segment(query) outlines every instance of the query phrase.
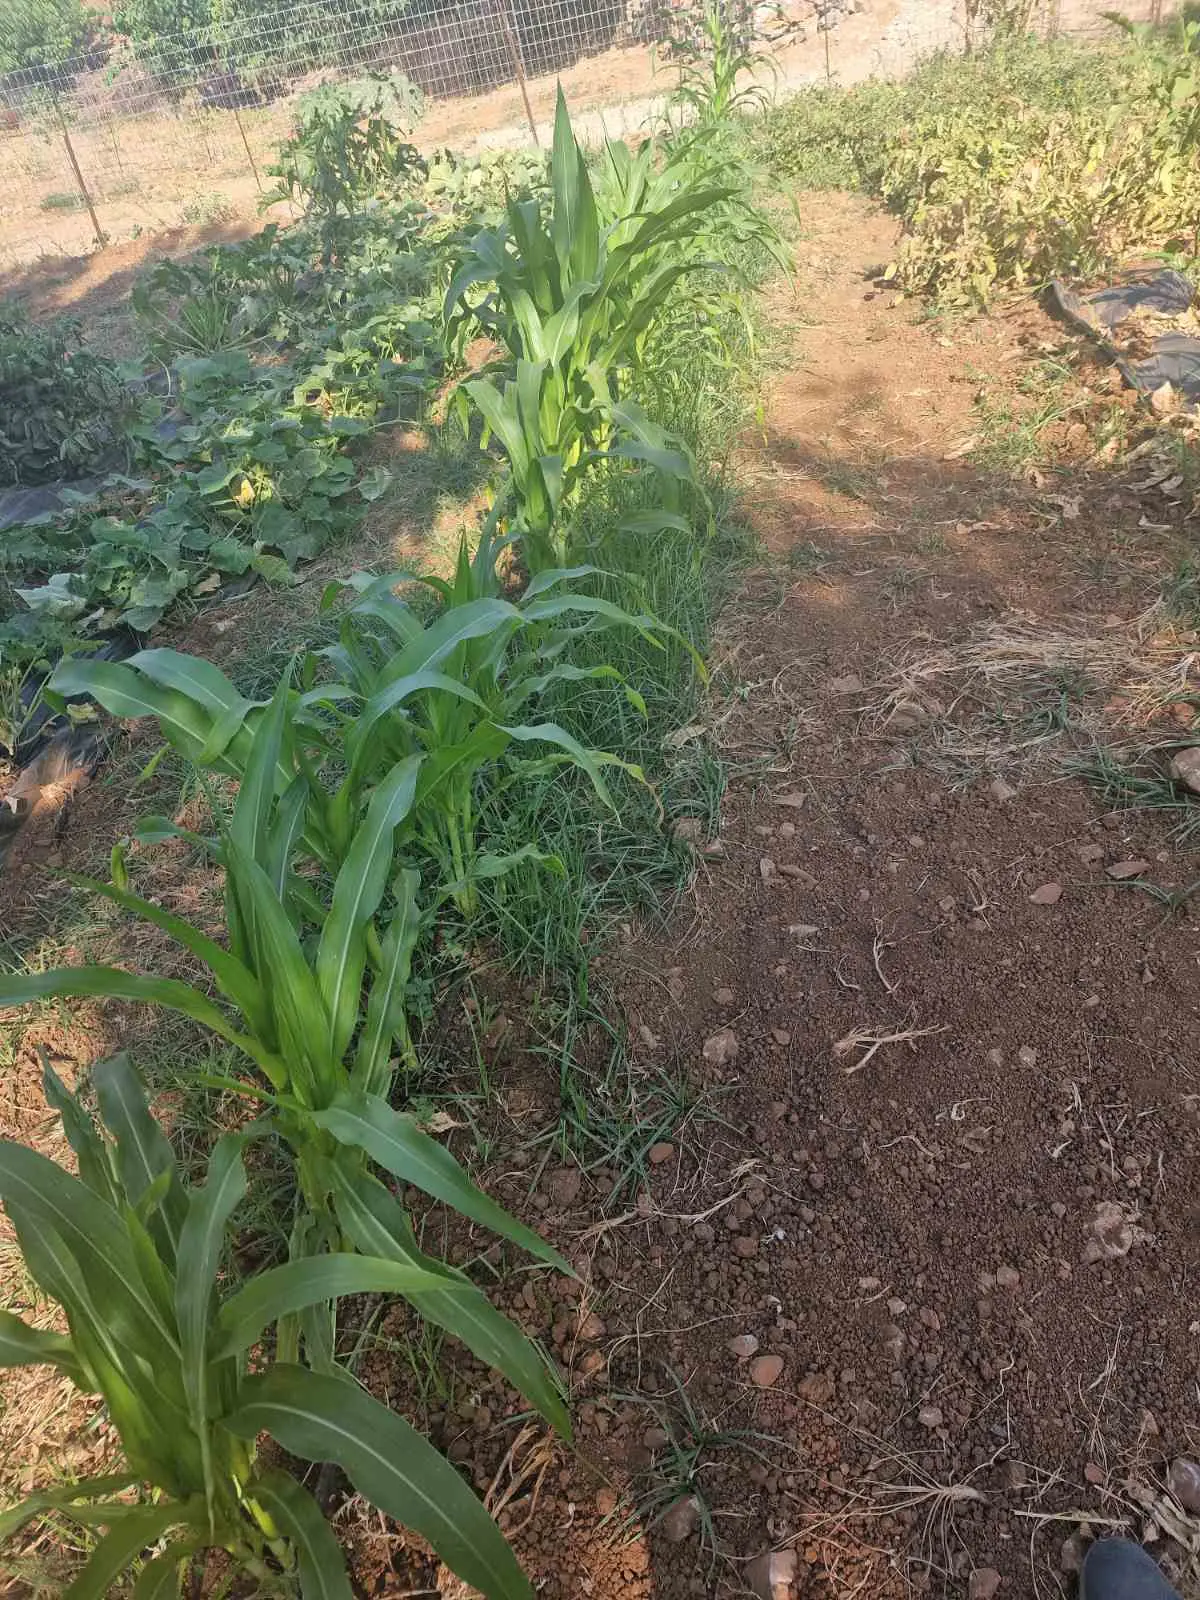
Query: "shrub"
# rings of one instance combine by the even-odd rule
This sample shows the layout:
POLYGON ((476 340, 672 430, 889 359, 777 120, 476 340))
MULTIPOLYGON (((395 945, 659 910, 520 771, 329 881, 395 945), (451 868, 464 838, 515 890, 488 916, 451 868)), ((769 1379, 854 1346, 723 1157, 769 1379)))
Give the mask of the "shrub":
POLYGON ((131 406, 130 396, 114 363, 79 347, 79 328, 71 322, 34 323, 15 306, 0 304, 0 482, 31 485, 75 477, 97 468, 114 453, 131 406))
POLYGON ((27 75, 31 69, 66 63, 84 55, 96 34, 96 17, 80 0, 0 0, 0 73, 21 72, 27 75))

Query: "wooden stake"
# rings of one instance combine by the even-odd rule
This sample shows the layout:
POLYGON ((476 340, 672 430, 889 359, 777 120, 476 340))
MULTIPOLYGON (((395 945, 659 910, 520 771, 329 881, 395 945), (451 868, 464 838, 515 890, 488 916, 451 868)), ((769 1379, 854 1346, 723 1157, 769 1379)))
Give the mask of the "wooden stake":
POLYGON ((235 99, 232 109, 245 151, 260 194, 264 191, 261 180, 235 99))
POLYGON ((58 94, 53 91, 53 102, 60 125, 66 151, 81 195, 84 201, 90 217, 98 247, 103 248, 107 242, 107 238, 102 229, 90 194, 72 144, 66 119, 61 107, 58 94))
POLYGON ((506 41, 515 77, 519 85, 534 146, 540 149, 540 141, 528 92, 523 62, 518 39, 513 29, 503 0, 498 0, 494 8, 506 41))

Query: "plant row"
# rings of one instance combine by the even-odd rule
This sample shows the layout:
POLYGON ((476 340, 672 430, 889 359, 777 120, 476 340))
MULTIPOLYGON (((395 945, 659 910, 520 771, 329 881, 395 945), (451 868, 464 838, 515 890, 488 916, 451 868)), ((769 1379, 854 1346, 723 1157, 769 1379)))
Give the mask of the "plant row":
POLYGON ((903 219, 904 235, 887 277, 901 288, 951 306, 980 306, 1006 287, 1040 287, 1056 276, 1086 278, 1109 268, 1130 252, 1156 248, 1195 258, 1200 199, 1200 23, 1180 19, 1165 28, 1133 27, 1113 14, 1113 40, 1099 45, 1006 36, 980 55, 935 57, 902 82, 816 90, 798 95, 763 118, 755 138, 776 173, 806 184, 861 187, 884 200, 903 219))
MULTIPOLYGON (((197 1082, 245 1111, 214 1144, 203 1186, 188 1187, 126 1059, 95 1069, 98 1124, 47 1068, 46 1089, 77 1154, 78 1178, 18 1144, 0 1144, 0 1189, 34 1282, 64 1311, 67 1333, 44 1332, 8 1313, 0 1321, 0 1362, 47 1362, 106 1404, 128 1471, 40 1493, 0 1521, 0 1535, 49 1512, 102 1534, 68 1595, 100 1595, 131 1571, 135 1597, 174 1593, 219 1549, 265 1592, 350 1595, 340 1550, 309 1491, 257 1452, 264 1432, 301 1460, 336 1462, 365 1498, 420 1532, 457 1573, 488 1596, 530 1595, 529 1583, 481 1504, 425 1439, 360 1389, 340 1358, 338 1302, 366 1291, 399 1295, 502 1374, 558 1430, 569 1432, 559 1379, 542 1354, 465 1273, 423 1252, 397 1185, 416 1190, 559 1272, 571 1270, 542 1240, 490 1201, 403 1105, 414 1070, 413 956, 450 919, 469 926, 484 886, 562 867, 537 835, 502 854, 490 849, 480 810, 509 804, 545 773, 576 773, 599 814, 614 808, 609 777, 646 783, 623 750, 591 747, 549 713, 570 686, 591 685, 643 718, 645 699, 609 656, 690 651, 672 627, 636 605, 637 577, 611 568, 622 550, 679 539, 701 548, 712 536, 709 493, 689 449, 642 402, 677 359, 704 351, 710 376, 743 291, 737 251, 783 251, 750 199, 749 178, 723 117, 700 104, 689 128, 629 149, 609 146, 595 173, 578 147, 560 95, 547 191, 511 194, 498 224, 459 244, 439 315, 450 350, 486 330, 504 352, 456 390, 454 405, 501 448, 505 468, 485 523, 448 578, 360 574, 326 593, 337 639, 290 662, 267 700, 249 699, 211 662, 159 648, 113 664, 74 654, 56 668, 52 693, 91 696, 118 718, 150 718, 210 795, 211 834, 150 817, 139 827, 139 852, 173 839, 219 867, 224 887, 221 937, 134 891, 127 850, 114 849, 110 882, 75 881, 181 946, 194 980, 88 965, 0 979, 0 1004, 92 996, 173 1010, 222 1043, 225 1066, 194 1071, 197 1082), (240 1207, 262 1143, 284 1152, 295 1194, 287 1260, 240 1276, 227 1270, 240 1207)), ((325 213, 327 260, 337 268, 353 214, 341 204, 325 213)))

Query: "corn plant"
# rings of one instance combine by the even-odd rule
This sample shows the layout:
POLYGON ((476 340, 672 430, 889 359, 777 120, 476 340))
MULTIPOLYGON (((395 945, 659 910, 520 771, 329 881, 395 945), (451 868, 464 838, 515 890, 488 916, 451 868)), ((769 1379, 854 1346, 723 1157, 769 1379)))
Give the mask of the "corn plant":
POLYGON ((510 200, 502 225, 476 234, 446 293, 445 314, 451 341, 477 324, 503 341, 515 364, 512 377, 499 383, 488 374, 465 383, 459 393, 477 408, 508 454, 516 509, 510 523, 532 572, 564 564, 565 544, 558 518, 593 463, 609 454, 649 464, 668 483, 695 483, 694 467, 681 447, 645 416, 630 398, 623 373, 633 361, 640 339, 667 307, 674 285, 706 264, 685 249, 706 209, 728 197, 720 186, 698 185, 680 192, 654 213, 602 222, 587 162, 574 137, 560 89, 551 166, 552 196, 547 213, 539 199, 510 200))
POLYGON ((726 125, 733 117, 764 109, 770 98, 764 86, 754 80, 755 73, 765 69, 776 72, 774 59, 765 52, 754 50, 747 30, 734 24, 731 7, 723 0, 706 0, 698 24, 699 37, 694 44, 674 46, 674 54, 681 58, 679 81, 670 99, 669 112, 682 113, 683 119, 701 125, 726 125), (751 82, 738 82, 749 75, 751 82))
POLYGON ((0 1192, 31 1278, 65 1316, 66 1334, 37 1328, 7 1310, 0 1311, 0 1366, 52 1365, 83 1393, 101 1397, 124 1452, 123 1470, 38 1492, 0 1515, 0 1541, 46 1514, 66 1519, 97 1539, 86 1565, 65 1591, 65 1600, 97 1600, 138 1570, 132 1593, 140 1600, 192 1592, 209 1550, 224 1550, 258 1593, 345 1600, 352 1594, 340 1548, 316 1501, 292 1476, 260 1460, 255 1441, 265 1431, 301 1460, 338 1462, 357 1491, 381 1510, 419 1531, 461 1577, 487 1595, 516 1600, 532 1593, 503 1537, 461 1477, 423 1437, 349 1379, 253 1356, 273 1327, 314 1305, 362 1291, 462 1299, 466 1282, 436 1266, 360 1254, 335 1254, 273 1266, 232 1289, 220 1283, 220 1266, 232 1221, 246 1190, 243 1148, 261 1130, 224 1134, 213 1148, 205 1185, 186 1186, 128 1059, 119 1056, 94 1069, 103 1132, 47 1066, 45 1087, 77 1157, 78 1177, 19 1143, 0 1142, 0 1192))
MULTIPOLYGON (((101 966, 79 966, 0 978, 0 1006, 51 998, 100 996, 172 1009, 228 1042, 256 1071, 245 1076, 205 1075, 201 1081, 241 1097, 259 1112, 259 1126, 281 1139, 293 1157, 300 1200, 290 1247, 296 1260, 351 1250, 445 1273, 419 1251, 406 1210, 370 1170, 373 1164, 565 1271, 562 1257, 475 1187, 446 1150, 389 1102, 396 1043, 404 1044, 409 967, 418 932, 417 873, 393 862, 393 835, 413 804, 420 758, 406 756, 380 778, 324 905, 295 871, 292 858, 304 829, 308 784, 302 774, 275 793, 289 699, 281 689, 270 704, 244 770, 231 821, 216 842, 185 835, 224 866, 227 949, 179 916, 130 892, 120 850, 114 851, 114 882, 73 880, 165 932, 205 968, 223 1004, 192 983, 101 966)), ((456 1277, 454 1295, 424 1295, 420 1314, 460 1337, 481 1359, 498 1368, 557 1426, 567 1427, 557 1383, 539 1352, 478 1290, 456 1277)), ((309 1366, 333 1368, 333 1311, 329 1302, 282 1326, 280 1342, 290 1359, 303 1350, 309 1366)), ((163 822, 158 831, 182 832, 163 822)))
POLYGON ((585 678, 611 680, 644 716, 641 696, 611 665, 577 666, 571 659, 573 645, 584 634, 626 627, 659 647, 671 631, 650 616, 633 614, 610 601, 563 587, 589 574, 588 568, 546 570, 535 577, 517 602, 478 592, 488 563, 469 563, 464 547, 454 582, 425 577, 446 607, 428 627, 394 591, 401 573, 378 578, 361 575, 338 587, 354 596, 343 617, 338 645, 326 652, 337 677, 311 694, 326 697, 326 714, 339 720, 348 784, 361 786, 398 759, 420 760, 425 791, 415 814, 417 838, 439 864, 444 886, 466 916, 475 911, 477 882, 506 873, 516 860, 532 856, 555 866, 531 841, 515 856, 492 857, 480 847, 478 813, 482 786, 520 784, 539 770, 568 763, 585 774, 602 806, 616 810, 603 773, 616 768, 644 782, 642 770, 612 754, 587 748, 558 723, 529 717, 537 702, 558 683, 585 678))

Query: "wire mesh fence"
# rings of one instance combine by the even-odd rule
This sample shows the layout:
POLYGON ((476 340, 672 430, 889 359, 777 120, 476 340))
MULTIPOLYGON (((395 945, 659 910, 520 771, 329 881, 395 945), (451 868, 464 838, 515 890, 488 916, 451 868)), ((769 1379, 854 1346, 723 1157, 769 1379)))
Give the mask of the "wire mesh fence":
MULTIPOLYGON (((556 78, 562 75, 584 126, 624 135, 643 126, 665 88, 662 67, 673 42, 695 25, 695 0, 296 0, 227 0, 223 24, 130 38, 111 33, 85 56, 0 74, 0 268, 183 224, 213 223, 250 213, 269 182, 264 169, 294 123, 297 96, 330 77, 399 72, 421 91, 427 104, 417 137, 426 147, 516 144, 546 133, 556 78)), ((931 50, 963 48, 982 27, 979 0, 731 0, 745 9, 746 24, 775 51, 781 92, 827 77, 845 82, 900 71, 931 50)), ((1043 33, 1104 30, 1101 0, 1025 0, 1027 19, 1043 33)), ((1124 9, 1150 21, 1173 8, 1174 0, 1128 0, 1124 9)))

